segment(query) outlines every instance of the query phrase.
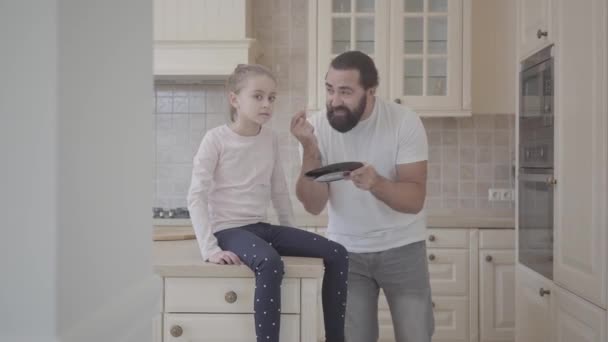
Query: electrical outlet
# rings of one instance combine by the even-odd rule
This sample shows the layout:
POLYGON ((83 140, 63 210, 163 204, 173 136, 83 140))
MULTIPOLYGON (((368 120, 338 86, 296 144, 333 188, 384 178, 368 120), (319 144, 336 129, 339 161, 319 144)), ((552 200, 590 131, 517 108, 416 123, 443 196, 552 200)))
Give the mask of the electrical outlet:
POLYGON ((513 197, 514 192, 513 189, 497 188, 490 188, 488 192, 488 200, 491 201, 513 201, 513 197))

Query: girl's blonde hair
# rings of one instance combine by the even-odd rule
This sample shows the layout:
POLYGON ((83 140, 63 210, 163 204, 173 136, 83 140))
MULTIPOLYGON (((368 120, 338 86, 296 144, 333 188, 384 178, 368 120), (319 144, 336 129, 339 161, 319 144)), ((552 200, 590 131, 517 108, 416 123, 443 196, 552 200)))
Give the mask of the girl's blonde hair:
MULTIPOLYGON (((262 65, 256 64, 239 64, 228 78, 226 85, 226 89, 228 92, 232 92, 238 95, 244 85, 246 80, 253 76, 266 76, 273 80, 276 84, 277 81, 276 78, 270 69, 262 65)), ((230 109, 230 119, 233 123, 236 118, 236 109, 229 103, 230 109)))

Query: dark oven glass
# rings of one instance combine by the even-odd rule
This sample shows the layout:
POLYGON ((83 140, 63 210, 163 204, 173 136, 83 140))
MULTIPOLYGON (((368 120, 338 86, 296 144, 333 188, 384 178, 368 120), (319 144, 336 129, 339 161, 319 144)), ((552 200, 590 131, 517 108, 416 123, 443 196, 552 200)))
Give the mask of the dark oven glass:
POLYGON ((552 280, 553 272, 553 187, 550 183, 554 173, 552 169, 520 169, 519 178, 519 256, 519 262, 552 280))

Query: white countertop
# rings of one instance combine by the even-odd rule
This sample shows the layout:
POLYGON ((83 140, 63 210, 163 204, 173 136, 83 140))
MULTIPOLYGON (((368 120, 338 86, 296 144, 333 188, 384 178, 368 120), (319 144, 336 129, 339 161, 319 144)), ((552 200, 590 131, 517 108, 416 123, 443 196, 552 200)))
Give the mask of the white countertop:
MULTIPOLYGON (((483 217, 465 216, 445 215, 447 216, 429 215, 427 218, 427 224, 429 228, 511 228, 515 226, 514 218, 505 218, 483 217)), ((298 222, 300 227, 325 227, 327 224, 327 218, 323 216, 314 216, 310 215, 310 219, 304 217, 300 218, 296 218, 296 222, 298 222)), ((154 219, 152 223, 156 226, 191 226, 191 221, 188 219, 154 219)))
MULTIPOLYGON (((153 264, 156 273, 163 277, 253 277, 253 272, 246 266, 242 265, 238 266, 234 265, 220 265, 202 261, 196 240, 180 240, 178 241, 155 241, 153 247, 153 264)), ((283 257, 285 272, 284 278, 321 278, 324 272, 322 259, 314 258, 292 257, 283 257)))

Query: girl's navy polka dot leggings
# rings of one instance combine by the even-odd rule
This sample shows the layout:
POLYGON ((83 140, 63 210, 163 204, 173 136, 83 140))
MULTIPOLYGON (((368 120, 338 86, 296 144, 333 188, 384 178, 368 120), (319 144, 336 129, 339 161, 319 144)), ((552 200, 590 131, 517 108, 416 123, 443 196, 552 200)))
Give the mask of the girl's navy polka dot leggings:
POLYGON ((322 295, 326 341, 331 342, 344 342, 344 330, 348 267, 348 253, 344 247, 319 235, 295 228, 271 225, 266 223, 258 223, 235 228, 227 229, 215 233, 220 249, 234 252, 255 273, 256 285, 254 301, 256 340, 267 342, 279 342, 280 318, 280 286, 282 281, 284 270, 281 256, 292 256, 324 258, 325 272, 323 280, 322 295))

